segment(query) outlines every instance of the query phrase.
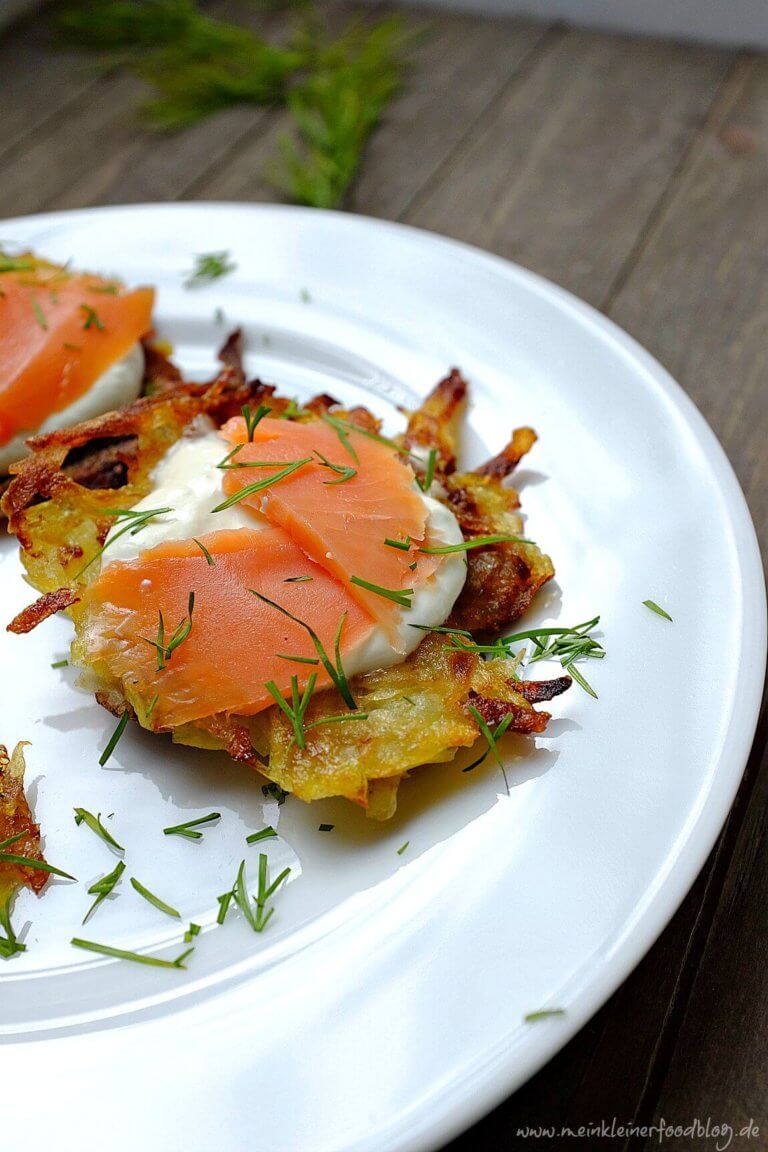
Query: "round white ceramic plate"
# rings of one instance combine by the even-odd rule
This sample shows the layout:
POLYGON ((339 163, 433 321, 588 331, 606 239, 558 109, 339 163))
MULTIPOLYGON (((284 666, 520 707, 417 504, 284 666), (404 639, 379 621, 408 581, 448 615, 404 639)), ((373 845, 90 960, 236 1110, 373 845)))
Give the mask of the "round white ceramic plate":
MULTIPOLYGON (((764 589, 754 531, 731 468, 700 415, 658 364, 606 320, 559 289, 508 263, 434 236, 366 218, 275 207, 176 205, 82 211, 5 222, 0 240, 31 245, 52 257, 158 285, 157 323, 188 372, 205 377, 214 367, 214 346, 234 323, 247 332, 249 370, 302 397, 317 390, 369 405, 397 429, 397 407, 421 397, 452 364, 472 381, 464 457, 470 466, 501 447, 513 425, 533 424, 541 438, 519 474, 529 534, 553 555, 558 581, 539 600, 529 622, 575 623, 600 613, 608 657, 584 668, 600 700, 575 688, 557 701, 547 736, 508 746, 509 796, 493 767, 462 775, 460 762, 418 771, 402 789, 397 818, 380 827, 348 804, 287 802, 279 811, 280 841, 266 842, 272 869, 287 861, 293 870, 266 933, 257 937, 239 917, 215 927, 216 895, 228 889, 244 856, 254 883, 258 846, 245 847, 245 834, 277 819, 277 806, 262 797, 259 779, 218 755, 179 748, 130 728, 103 770, 97 761, 115 722, 53 662, 67 653, 68 623, 55 618, 24 638, 1 633, 0 740, 27 740, 32 797, 51 861, 80 877, 80 884, 52 883, 41 900, 23 893, 14 913, 29 951, 0 967, 0 1028, 5 1142, 22 1142, 33 1122, 38 1146, 69 1152, 107 1140, 111 1149, 326 1151, 436 1148, 518 1086, 578 1029, 635 965, 677 907, 722 826, 745 763, 757 715, 765 648, 764 589), (73 934, 166 957, 179 953, 181 928, 140 900, 127 885, 81 930, 88 884, 115 865, 108 849, 71 816, 74 804, 113 816, 109 826, 126 848, 128 871, 204 927, 186 972, 99 958, 69 946, 73 934), (195 253, 229 249, 238 266, 233 275, 193 291, 183 287, 195 253), (199 844, 162 835, 162 827, 217 809, 223 816, 199 844), (549 1006, 566 1013, 531 1025, 524 1015, 549 1006), (671 624, 642 606, 649 597, 670 611, 671 624)), ((11 540, 1 545, 0 602, 7 618, 30 599, 11 540)))

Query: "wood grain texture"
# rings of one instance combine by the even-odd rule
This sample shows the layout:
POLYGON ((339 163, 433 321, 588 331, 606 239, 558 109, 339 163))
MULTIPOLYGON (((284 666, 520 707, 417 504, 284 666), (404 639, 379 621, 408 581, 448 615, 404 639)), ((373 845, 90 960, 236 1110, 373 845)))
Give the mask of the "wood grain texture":
POLYGON ((599 306, 683 156, 695 125, 704 118, 721 82, 730 57, 724 53, 571 31, 562 34, 527 74, 523 85, 512 88, 456 152, 447 158, 437 177, 404 216, 407 222, 443 232, 509 257, 553 279, 599 306))
MULTIPOLYGON (((529 265, 595 303, 640 339, 677 377, 713 425, 737 470, 768 555, 768 61, 721 51, 429 12, 432 33, 416 51, 410 83, 385 117, 349 203, 355 210, 410 222, 465 239, 529 265)), ((453 1151, 526 1149, 652 1152, 657 1140, 519 1139, 518 1128, 528 1125, 578 1126, 610 1119, 647 1121, 711 1115, 736 1123, 752 1116, 768 1135, 766 978, 768 869, 764 849, 768 804, 768 721, 765 709, 752 758, 725 830, 689 896, 654 948, 612 999, 552 1062, 500 1108, 451 1146, 453 1151)), ((75 53, 48 53, 48 20, 39 17, 0 39, 0 215, 97 203, 186 198, 275 199, 265 174, 290 123, 284 113, 252 108, 232 109, 185 132, 165 139, 143 131, 135 114, 143 86, 124 75, 96 76, 75 53)), ((263 25, 263 10, 235 0, 219 0, 210 8, 263 25)), ((336 27, 364 11, 352 4, 334 3, 330 15, 336 27)), ((751 1152, 768 1144, 754 1140, 730 1145, 751 1152)), ((681 1141, 662 1148, 712 1147, 681 1141)), ((275 14, 271 29, 285 28, 284 17, 275 14)), ((382 5, 359 17, 371 20, 382 5)))

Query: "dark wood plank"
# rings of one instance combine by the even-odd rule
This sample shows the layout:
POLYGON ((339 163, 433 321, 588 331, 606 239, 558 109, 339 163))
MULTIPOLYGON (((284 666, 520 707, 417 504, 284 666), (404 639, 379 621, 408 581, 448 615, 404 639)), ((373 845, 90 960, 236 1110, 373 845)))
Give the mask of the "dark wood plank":
POLYGON ((549 46, 519 88, 513 87, 443 167, 433 182, 406 213, 406 221, 452 235, 521 262, 599 305, 652 213, 661 192, 684 155, 693 127, 704 118, 731 58, 729 53, 571 31, 549 46))
MULTIPOLYGON (((200 174, 219 165, 232 147, 266 116, 266 110, 245 105, 228 109, 180 133, 159 135, 142 127, 137 108, 149 91, 141 82, 124 73, 102 78, 71 105, 67 117, 37 132, 34 138, 9 159, 5 180, 0 188, 0 212, 37 211, 47 207, 66 208, 101 203, 137 202, 178 198, 200 174)), ((287 32, 289 17, 277 10, 265 15, 263 9, 229 1, 209 6, 213 15, 236 19, 271 37, 287 32)))
MULTIPOLYGON (((768 338, 768 215, 764 206, 768 172, 768 63, 747 60, 732 70, 733 54, 430 13, 433 35, 419 50, 410 86, 391 110, 372 146, 351 203, 357 210, 406 220, 459 236, 524 262, 604 307, 667 364, 701 406, 730 452, 765 542, 768 505, 765 478, 768 402, 764 386, 768 338)), ((765 727, 724 835, 678 915, 624 987, 547 1068, 454 1147, 515 1148, 520 1124, 578 1124, 612 1118, 750 1113, 753 1100, 766 1099, 765 1036, 766 871, 756 852, 766 824, 765 727)), ((167 141, 140 130, 134 113, 142 87, 128 77, 95 77, 76 54, 47 55, 45 22, 37 20, 0 40, 0 152, 3 156, 0 215, 89 203, 196 196, 259 200, 276 198, 263 173, 289 120, 262 109, 235 109, 167 141)), ((560 1149, 557 1139, 536 1146, 560 1149)))
MULTIPOLYGON (((760 772, 741 831, 678 1040, 673 1059, 659 1095, 655 1120, 689 1124, 695 1116, 731 1124, 735 1134, 730 1147, 736 1152, 750 1152, 768 1147, 768 913, 768 852, 768 748, 761 757, 760 772), (760 1133, 750 1131, 755 1124, 760 1133)), ((692 1145, 691 1138, 669 1135, 664 1146, 670 1149, 689 1149, 692 1145)))
POLYGON ((434 10, 423 15, 427 35, 413 56, 411 73, 404 91, 387 112, 385 120, 371 140, 359 180, 352 190, 348 207, 354 211, 397 220, 459 144, 473 133, 476 123, 494 99, 514 84, 523 83, 527 66, 540 48, 548 31, 545 25, 505 20, 483 20, 456 14, 444 14, 436 21, 434 10))
MULTIPOLYGON (((666 1066, 670 1033, 675 1034, 679 1006, 686 1004, 695 972, 695 958, 700 955, 730 860, 732 838, 724 834, 683 904, 659 940, 619 990, 563 1050, 513 1096, 449 1146, 447 1152, 468 1152, 478 1146, 490 1152, 501 1152, 518 1147, 521 1128, 555 1130, 536 1139, 533 1145, 541 1152, 558 1152, 563 1146, 562 1130, 575 1132, 606 1119, 652 1123, 655 1095, 649 1095, 657 1077, 666 1066)), ((569 1137, 567 1147, 575 1152, 590 1152, 595 1146, 595 1136, 578 1137, 569 1137)), ((617 1137, 599 1143, 614 1152, 636 1146, 629 1138, 617 1137)), ((740 826, 741 812, 732 815, 734 831, 740 826)))
MULTIPOLYGON (((234 200, 268 202, 282 199, 274 178, 280 151, 280 138, 291 130, 292 120, 286 109, 265 109, 227 155, 226 163, 198 171, 185 190, 186 198, 209 200, 234 200)), ((339 35, 348 27, 366 21, 372 21, 380 16, 385 7, 380 3, 364 6, 354 3, 337 2, 324 4, 324 15, 326 26, 331 35, 339 35)))
MULTIPOLYGON (((766 1069, 765 962, 768 945, 767 874, 755 856, 766 822, 766 747, 768 724, 765 708, 752 756, 726 828, 694 888, 655 947, 612 1000, 561 1055, 571 1069, 563 1084, 551 1065, 454 1147, 513 1147, 519 1123, 567 1125, 572 1129, 613 1116, 640 1122, 711 1115, 745 1124, 768 1098, 766 1069)), ((763 479, 768 435, 768 394, 758 386, 767 337, 765 185, 768 174, 768 63, 745 61, 734 69, 668 193, 660 201, 653 227, 628 259, 606 301, 606 309, 666 363, 707 414, 742 477, 759 530, 764 525, 768 496, 763 479)), ((610 1140, 610 1148, 640 1148, 642 1140, 610 1140)), ((568 1148, 593 1147, 590 1138, 568 1142, 568 1148)), ((562 1146, 556 1137, 538 1146, 555 1149, 562 1146)), ((666 1146, 699 1147, 683 1141, 666 1146)))
POLYGON ((92 60, 74 51, 53 51, 50 21, 31 19, 23 21, 0 36, 0 156, 32 136, 43 124, 56 122, 66 118, 72 105, 98 81, 92 60))
POLYGON ((613 318, 646 345, 685 386, 715 430, 731 458, 748 500, 765 553, 768 557, 768 487, 766 373, 768 366, 768 219, 765 196, 768 185, 768 61, 746 59, 735 72, 721 108, 701 138, 696 156, 677 186, 671 202, 643 246, 627 283, 618 290, 608 309, 613 318))
MULTIPOLYGON (((768 541, 768 489, 766 482, 768 403, 765 382, 768 337, 768 223, 765 194, 768 178, 768 61, 746 59, 737 70, 690 163, 610 308, 613 315, 648 345, 685 385, 716 431, 740 476, 766 556, 768 541)), ((758 850, 768 822, 768 766, 765 725, 758 735, 755 758, 741 793, 753 786, 693 990, 668 1077, 658 1087, 657 1116, 686 1118, 711 1115, 740 1127, 753 1118, 762 1128, 762 1139, 734 1141, 732 1148, 765 1147, 768 1055, 767 979, 768 935, 768 863, 758 850)), ((666 1147, 690 1147, 692 1143, 670 1139, 666 1147)))
MULTIPOLYGON (((606 1118, 634 1119, 638 1125, 653 1125, 658 1100, 680 1032, 726 880, 731 874, 745 818, 754 801, 755 783, 764 760, 768 726, 768 707, 764 704, 755 746, 726 826, 689 895, 655 946, 601 1013, 604 1026, 597 1042, 592 1046, 578 1088, 565 1111, 564 1124, 574 1130, 606 1118)), ((611 1151, 658 1147, 658 1142, 625 1136, 611 1140, 611 1151)), ((759 1057, 748 1032, 742 1049, 759 1057)), ((689 1071, 688 1045, 683 1045, 686 1082, 689 1071)), ((684 1117, 686 1113, 665 1108, 662 1115, 684 1117)), ((700 1095, 698 1107, 709 1107, 708 1097, 700 1095)), ((538 1093, 539 1106, 545 1097, 538 1093)), ((590 1148, 589 1139, 581 1147, 590 1148)))
POLYGON ((93 181, 96 174, 131 147, 136 135, 135 109, 138 99, 146 93, 141 84, 128 76, 104 77, 71 105, 66 116, 44 126, 31 141, 11 151, 4 161, 3 179, 0 183, 0 216, 37 212, 48 208, 73 206, 73 198, 67 199, 67 191, 79 182, 93 181))

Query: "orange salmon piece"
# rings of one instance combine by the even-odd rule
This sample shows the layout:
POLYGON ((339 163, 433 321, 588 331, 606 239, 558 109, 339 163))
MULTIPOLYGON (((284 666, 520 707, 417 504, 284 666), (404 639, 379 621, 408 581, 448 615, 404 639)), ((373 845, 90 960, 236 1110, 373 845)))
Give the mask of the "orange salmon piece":
POLYGON ((212 567, 194 541, 170 541, 142 553, 136 561, 109 563, 88 589, 83 599, 90 611, 89 663, 107 662, 110 672, 135 687, 147 708, 157 695, 151 718, 153 728, 179 725, 216 713, 253 714, 276 703, 264 684, 271 680, 289 697, 291 676, 295 674, 302 689, 313 671, 317 673, 317 689, 331 683, 322 665, 314 666, 281 658, 279 654, 317 659, 317 652, 307 630, 252 594, 251 587, 313 626, 333 662, 334 638, 343 612, 347 613, 341 636, 341 658, 371 635, 373 621, 329 572, 313 563, 280 527, 269 527, 262 530, 239 529, 215 532, 199 537, 215 562, 212 567), (158 639, 158 611, 163 613, 166 644, 177 625, 187 617, 189 594, 195 592, 191 631, 160 670, 153 641, 158 639), (294 577, 310 577, 300 583, 294 577))
POLYGON ((15 264, 32 264, 31 268, 3 272, 3 259, 0 253, 0 445, 19 434, 35 432, 47 417, 67 407, 81 396, 151 328, 154 290, 147 287, 127 291, 120 283, 89 274, 73 274, 30 256, 16 258, 15 264))

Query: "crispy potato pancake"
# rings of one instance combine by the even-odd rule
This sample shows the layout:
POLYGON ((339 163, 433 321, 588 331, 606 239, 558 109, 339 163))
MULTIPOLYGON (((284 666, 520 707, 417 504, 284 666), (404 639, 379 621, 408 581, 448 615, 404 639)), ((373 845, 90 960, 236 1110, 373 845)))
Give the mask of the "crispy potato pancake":
MULTIPOLYGON (((293 402, 259 380, 247 381, 242 365, 239 333, 233 333, 221 351, 222 370, 211 383, 186 383, 160 351, 147 358, 155 383, 149 395, 122 410, 68 429, 30 440, 31 456, 17 465, 2 504, 31 582, 42 596, 8 626, 23 633, 54 612, 66 609, 75 624, 72 661, 82 669, 82 681, 114 715, 127 711, 146 728, 160 732, 144 702, 102 662, 95 665, 88 644, 88 614, 81 593, 98 572, 98 564, 85 567, 102 546, 115 519, 106 509, 130 508, 151 491, 154 466, 194 420, 206 415, 219 427, 245 405, 268 404, 273 414, 307 421, 329 412, 376 434, 381 422, 364 408, 345 409, 329 395, 315 396, 294 416, 293 402)), ((477 653, 459 651, 434 632, 400 665, 354 677, 350 685, 366 718, 354 724, 327 724, 307 730, 305 749, 296 747, 291 726, 277 705, 253 716, 218 713, 169 730, 175 742, 224 750, 234 759, 255 767, 286 791, 306 800, 342 795, 365 807, 369 815, 384 820, 394 813, 398 785, 404 776, 420 764, 446 761, 478 739, 485 724, 492 726, 507 718, 509 732, 533 734, 543 732, 550 716, 533 705, 563 692, 572 682, 566 675, 546 684, 519 681, 513 660, 484 661, 477 653)), ((411 451, 417 472, 432 454, 436 475, 430 494, 451 507, 465 538, 522 532, 519 496, 505 481, 537 438, 531 429, 518 429, 502 452, 475 472, 457 472, 458 425, 468 389, 462 375, 454 369, 410 416, 400 443, 411 451)), ((468 577, 447 624, 480 635, 496 632, 524 613, 538 589, 555 574, 550 559, 530 542, 505 542, 467 550, 468 577)), ((305 718, 308 724, 339 714, 345 706, 334 688, 314 694, 305 718)))
MULTIPOLYGON (((39 827, 33 820, 24 789, 25 762, 23 750, 24 744, 19 742, 10 757, 5 746, 0 744, 0 844, 5 844, 8 853, 31 860, 43 861, 39 827)), ((5 933, 0 932, 0 956, 8 957, 21 949, 10 926, 10 907, 16 892, 25 884, 38 894, 49 878, 45 872, 0 860, 0 927, 5 933)))

